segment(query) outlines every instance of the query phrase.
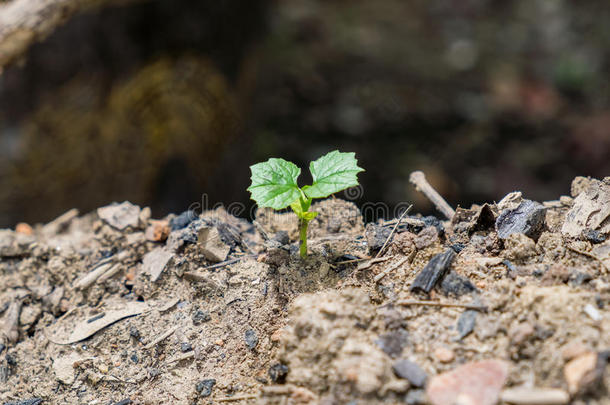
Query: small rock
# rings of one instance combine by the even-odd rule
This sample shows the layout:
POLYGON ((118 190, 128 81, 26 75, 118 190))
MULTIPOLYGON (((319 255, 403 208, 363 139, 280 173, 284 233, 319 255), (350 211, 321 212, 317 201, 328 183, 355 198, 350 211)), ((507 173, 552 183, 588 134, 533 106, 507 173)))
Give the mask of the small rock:
POLYGON ((443 347, 438 347, 438 348, 434 350, 434 354, 437 359, 441 362, 444 363, 448 363, 452 362, 455 358, 455 353, 451 350, 447 348, 443 347))
POLYGON ((288 374, 289 370, 288 366, 280 363, 276 363, 269 368, 268 373, 271 380, 275 383, 281 384, 285 383, 287 374, 288 374))
POLYGON ((499 238, 506 239, 509 235, 517 233, 525 235, 536 240, 544 228, 546 208, 542 205, 536 202, 529 200, 523 200, 516 209, 506 209, 500 213, 496 221, 496 228, 499 238))
POLYGON ((471 333, 474 329, 476 321, 477 311, 473 310, 465 310, 462 314, 458 320, 457 324, 458 336, 458 340, 462 339, 471 333))
POLYGON ((170 233, 170 228, 168 220, 151 220, 149 225, 146 229, 145 234, 145 238, 150 241, 157 242, 161 242, 165 241, 168 237, 170 233))
POLYGON ((407 343, 408 334, 407 331, 401 328, 394 331, 392 331, 380 336, 375 342, 379 347, 382 350, 391 357, 399 357, 407 343))
POLYGON ((453 295, 457 297, 476 291, 477 289, 470 280, 466 277, 460 275, 453 271, 450 271, 442 280, 440 286, 441 290, 447 295, 453 295))
POLYGON ((70 355, 59 357, 53 360, 53 369, 55 373, 57 380, 64 384, 70 385, 74 382, 75 378, 75 371, 73 366, 75 362, 79 361, 82 358, 76 353, 71 353, 70 355))
POLYGON ((424 405, 429 403, 427 400, 425 392, 423 389, 412 389, 407 392, 407 394, 405 397, 405 403, 408 405, 424 405))
POLYGON ((567 383, 569 392, 573 394, 585 392, 597 382, 600 376, 597 369, 598 355, 596 352, 588 352, 573 359, 566 364, 564 368, 564 377, 567 383))
POLYGON ((588 304, 584 307, 583 311, 594 321, 597 322, 601 320, 602 316, 598 310, 592 304, 588 304))
POLYGON ((426 382, 427 378, 427 374, 420 366, 413 362, 406 359, 400 359, 394 363, 392 367, 395 374, 399 377, 407 380, 414 386, 420 388, 424 386, 426 382))
POLYGON ((518 324, 513 327, 511 327, 508 334, 510 338, 512 343, 516 345, 520 345, 524 343, 529 338, 534 335, 535 331, 534 327, 530 323, 526 322, 523 322, 518 324))
POLYGON ((516 405, 561 405, 569 403, 570 398, 568 393, 560 389, 546 388, 541 388, 533 387, 531 388, 523 387, 504 389, 500 396, 501 401, 516 405))
POLYGON ((33 234, 33 230, 31 226, 30 225, 26 223, 21 222, 17 224, 15 228, 15 232, 18 233, 27 235, 31 235, 33 234))
POLYGON ((188 342, 182 342, 181 345, 181 351, 184 352, 188 352, 193 350, 192 345, 188 342))
POLYGON ((182 213, 176 217, 172 218, 169 222, 169 225, 172 231, 182 229, 189 225, 191 222, 197 218, 197 214, 191 210, 187 210, 182 213))
POLYGON ((566 215, 561 231, 564 236, 573 237, 578 237, 582 235, 586 235, 589 230, 598 231, 603 235, 610 233, 610 206, 610 186, 607 182, 594 179, 590 179, 585 190, 580 192, 576 197, 573 205, 566 215))
POLYGON ((202 227, 198 233, 198 245, 201 252, 208 260, 215 262, 225 261, 230 251, 230 247, 222 242, 218 230, 214 227, 202 227))
POLYGON ((132 404, 132 403, 131 399, 127 398, 112 404, 115 405, 128 405, 132 404))
POLYGON ((583 237, 592 243, 595 244, 603 243, 606 239, 606 236, 602 233, 600 231, 596 230, 586 229, 588 230, 583 231, 583 237))
POLYGON ((0 354, 3 352, 6 347, 6 345, 1 343, 0 344, 0 354))
POLYGON ((216 379, 205 379, 197 383, 196 388, 197 393, 202 397, 208 397, 211 395, 212 391, 213 388, 216 383, 216 379))
POLYGON ((204 310, 197 309, 194 314, 193 313, 192 320, 194 325, 199 325, 203 323, 207 322, 211 320, 211 316, 210 315, 207 311, 202 311, 204 310))
POLYGON ((500 360, 485 360, 465 364, 450 371, 435 376, 430 379, 426 392, 430 401, 434 405, 453 405, 457 403, 473 405, 495 405, 498 401, 500 392, 506 381, 508 374, 508 363, 500 360))
POLYGON ((174 254, 168 251, 161 247, 158 247, 147 253, 143 258, 143 271, 149 274, 153 282, 157 280, 171 259, 173 258, 174 254))
POLYGON ((282 245, 286 245, 290 243, 290 240, 288 232, 283 230, 279 230, 281 231, 276 232, 272 239, 273 240, 281 244, 282 245))
POLYGON ((131 326, 129 332, 130 336, 138 340, 139 340, 141 336, 139 331, 135 326, 131 326))
POLYGON ((423 229, 416 237, 414 241, 416 248, 420 250, 425 248, 433 244, 438 241, 438 232, 436 228, 432 226, 430 226, 423 229))
POLYGON ((113 227, 119 230, 123 230, 128 227, 137 228, 139 224, 140 207, 129 202, 127 201, 120 204, 114 203, 110 205, 103 207, 97 209, 97 213, 100 219, 101 219, 113 227))
POLYGON ((561 351, 562 357, 565 361, 568 361, 589 351, 590 351, 587 345, 586 345, 581 342, 571 342, 564 346, 561 351))
POLYGON ((367 223, 365 230, 365 235, 367 242, 370 253, 381 249, 389 236, 391 232, 390 228, 379 225, 372 223, 367 223))
POLYGON ((130 360, 135 364, 138 364, 139 363, 139 359, 137 355, 137 353, 136 355, 135 353, 130 356, 130 360))
POLYGON ((245 341, 247 346, 250 350, 254 350, 256 347, 258 343, 258 339, 257 335, 255 331, 251 329, 248 329, 245 333, 245 341))

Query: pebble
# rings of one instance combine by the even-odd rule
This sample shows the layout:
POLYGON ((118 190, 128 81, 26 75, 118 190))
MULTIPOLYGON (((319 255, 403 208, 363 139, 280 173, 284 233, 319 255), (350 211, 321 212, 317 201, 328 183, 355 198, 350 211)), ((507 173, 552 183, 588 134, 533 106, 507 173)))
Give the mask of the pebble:
POLYGON ((203 323, 207 322, 211 320, 211 317, 209 313, 200 309, 197 309, 194 314, 193 313, 192 320, 194 325, 199 325, 203 323))
POLYGON ((447 295, 453 295, 457 297, 476 291, 476 288, 470 280, 466 277, 460 275, 453 271, 450 271, 442 280, 440 286, 441 290, 447 295))
POLYGON ((161 247, 159 247, 147 253, 143 258, 143 263, 142 268, 144 272, 149 274, 153 282, 158 280, 163 271, 166 267, 169 262, 175 255, 161 247))
POLYGON ((399 377, 407 380, 414 386, 420 388, 424 386, 426 382, 427 378, 427 374, 420 366, 413 362, 409 360, 405 359, 400 359, 393 364, 393 369, 395 374, 399 377))
POLYGON ((182 229, 189 225, 191 222, 197 218, 197 214, 192 210, 188 210, 183 212, 179 215, 173 218, 169 222, 169 224, 171 231, 182 229))
POLYGON ((100 219, 118 230, 123 230, 128 227, 137 228, 139 224, 140 207, 129 202, 126 201, 120 204, 114 203, 107 206, 98 208, 97 213, 100 219))
POLYGON ((561 405, 569 403, 570 398, 568 393, 560 389, 531 387, 533 388, 521 387, 504 389, 499 398, 504 402, 516 405, 561 405))
POLYGON ((567 344, 563 347, 561 351, 562 357, 566 362, 589 351, 589 347, 581 342, 572 342, 567 344))
POLYGON ((230 251, 230 247, 223 242, 216 227, 202 227, 198 233, 197 240, 198 248, 205 258, 213 262, 221 262, 227 259, 227 257, 230 251))
POLYGON ((522 322, 510 328, 509 332, 509 336, 513 344, 519 345, 523 343, 530 337, 534 334, 535 331, 533 326, 527 322, 522 322))
POLYGON ((212 391, 213 388, 216 383, 216 379, 205 379, 199 382, 198 382, 196 386, 196 390, 201 397, 208 397, 211 395, 212 391))
POLYGON ((455 358, 455 353, 451 350, 447 348, 443 347, 438 347, 438 348, 434 350, 434 354, 437 359, 441 362, 444 363, 448 363, 452 362, 455 358))
POLYGON ((132 403, 131 399, 127 398, 112 404, 115 405, 128 405, 132 404, 132 403))
POLYGON ((182 342, 181 345, 181 351, 184 352, 188 352, 193 350, 192 345, 188 342, 182 342))
POLYGON ((165 241, 168 237, 170 233, 170 228, 168 220, 151 220, 150 225, 146 228, 145 233, 145 238, 149 241, 157 242, 161 242, 165 241))
POLYGON ((458 320, 457 324, 458 336, 458 340, 462 339, 471 333, 474 329, 476 321, 477 311, 473 310, 465 310, 462 314, 458 320))
POLYGON ((596 368, 598 358, 598 354, 595 352, 587 352, 573 359, 566 364, 564 368, 564 377, 567 383, 569 392, 573 394, 583 391, 593 382, 594 378, 592 378, 596 368))
POLYGON ((33 234, 33 230, 31 226, 30 225, 26 223, 21 222, 17 224, 15 228, 15 232, 22 234, 28 235, 32 235, 33 234))
POLYGON ((410 389, 405 397, 405 403, 408 405, 421 405, 428 404, 426 397, 425 391, 422 389, 410 389))
POLYGON ((486 360, 465 364, 450 371, 435 376, 430 379, 426 392, 432 405, 453 405, 457 403, 473 405, 493 405, 497 403, 501 390, 505 383, 508 375, 508 363, 501 360, 486 360))
POLYGON ((258 343, 258 338, 256 332, 252 329, 248 329, 245 333, 245 340, 246 344, 250 350, 254 350, 256 347, 258 343))
POLYGON ((496 221, 496 228, 499 238, 506 239, 509 235, 517 233, 523 234, 533 239, 537 239, 545 224, 545 214, 546 210, 544 206, 534 201, 524 199, 515 209, 506 209, 500 213, 496 221))
POLYGON ((586 314, 594 321, 599 322, 602 318, 602 316, 598 310, 593 305, 589 304, 587 304, 583 309, 586 314))
POLYGON ((380 336, 375 342, 379 347, 382 350, 391 357, 399 357, 407 343, 408 335, 407 331, 400 327, 399 329, 392 331, 380 336))
POLYGON ((289 370, 288 366, 280 363, 276 363, 269 368, 268 373, 271 380, 275 383, 281 384, 285 382, 287 374, 288 374, 289 370))

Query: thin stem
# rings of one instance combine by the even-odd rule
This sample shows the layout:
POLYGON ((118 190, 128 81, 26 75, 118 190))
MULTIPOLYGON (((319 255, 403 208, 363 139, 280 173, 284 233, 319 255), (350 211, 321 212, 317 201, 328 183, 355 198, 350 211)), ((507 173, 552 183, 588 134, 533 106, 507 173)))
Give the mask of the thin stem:
POLYGON ((301 240, 300 249, 300 256, 304 259, 307 255, 307 232, 309 220, 305 219, 301 219, 300 222, 300 242, 301 240))

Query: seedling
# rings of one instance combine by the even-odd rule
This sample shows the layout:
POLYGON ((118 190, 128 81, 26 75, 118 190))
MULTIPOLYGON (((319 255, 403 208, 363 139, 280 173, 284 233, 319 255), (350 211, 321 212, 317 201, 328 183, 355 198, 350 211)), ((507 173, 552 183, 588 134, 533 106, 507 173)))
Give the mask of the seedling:
POLYGON ((347 153, 340 152, 335 150, 310 163, 310 170, 314 184, 298 187, 297 180, 302 170, 291 162, 278 158, 272 158, 267 161, 250 166, 252 183, 248 190, 251 194, 251 198, 261 207, 269 207, 275 210, 280 210, 290 206, 299 219, 300 225, 300 255, 304 258, 307 254, 307 231, 309 222, 317 216, 317 212, 309 211, 313 198, 325 198, 344 189, 358 185, 357 174, 365 170, 357 166, 357 161, 353 152, 347 153))

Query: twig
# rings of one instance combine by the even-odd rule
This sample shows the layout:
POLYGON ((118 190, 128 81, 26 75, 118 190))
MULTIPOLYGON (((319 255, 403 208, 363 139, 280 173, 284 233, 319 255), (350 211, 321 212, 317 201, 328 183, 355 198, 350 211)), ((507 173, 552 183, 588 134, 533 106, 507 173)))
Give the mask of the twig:
POLYGON ((413 171, 409 177, 409 181, 415 186, 417 190, 423 193, 435 206, 445 217, 451 220, 455 214, 455 211, 453 209, 442 197, 427 181, 423 172, 419 171, 413 171))
POLYGON ((261 235, 264 241, 268 241, 270 238, 269 236, 260 223, 256 220, 255 219, 252 223, 261 235))
POLYGON ((233 402, 243 400, 256 399, 260 396, 256 394, 250 394, 246 395, 242 395, 238 396, 228 397, 217 398, 216 401, 219 402, 233 402))
POLYGON ((178 326, 176 326, 162 334, 151 342, 144 346, 144 349, 149 349, 153 347, 173 334, 178 328, 178 326))
POLYGON ((469 304, 453 303, 448 303, 432 301, 412 300, 399 300, 395 304, 406 306, 414 305, 417 306, 425 306, 448 307, 453 307, 469 309, 485 312, 489 311, 487 307, 482 305, 469 304))
POLYGON ((368 260, 371 260, 370 256, 365 258, 351 259, 349 260, 341 261, 333 263, 335 265, 347 264, 360 262, 368 260))
POLYGON ((374 282, 378 282, 384 277, 391 272, 403 265, 409 258, 410 257, 405 257, 403 258, 393 265, 389 267, 382 272, 378 274, 374 277, 374 282))
POLYGON ((395 256, 386 256, 388 257, 373 258, 363 262, 358 265, 357 270, 359 271, 364 270, 368 268, 377 263, 383 262, 389 260, 395 256))
POLYGON ((379 251, 375 257, 376 258, 378 258, 384 251, 387 245, 401 221, 404 217, 410 210, 413 206, 411 204, 401 215, 388 236, 382 247, 379 251))

